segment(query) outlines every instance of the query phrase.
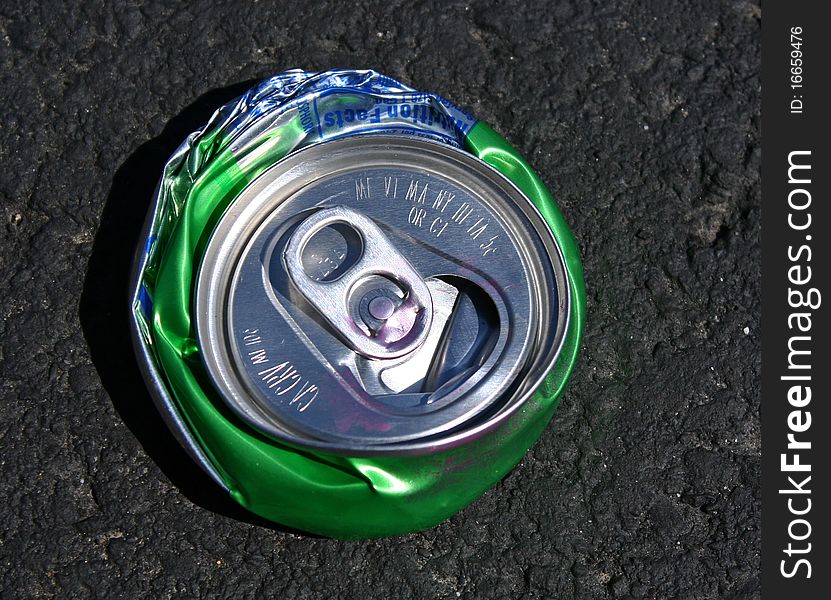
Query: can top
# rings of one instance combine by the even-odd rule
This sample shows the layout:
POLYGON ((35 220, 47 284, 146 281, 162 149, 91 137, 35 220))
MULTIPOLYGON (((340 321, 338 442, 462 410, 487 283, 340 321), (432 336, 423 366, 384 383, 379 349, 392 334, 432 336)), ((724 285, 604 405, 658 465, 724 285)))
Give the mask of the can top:
POLYGON ((198 276, 196 299, 196 327, 206 369, 227 405, 256 429, 288 443, 346 453, 421 452, 464 442, 498 425, 520 407, 557 359, 567 325, 569 296, 565 267, 557 242, 530 200, 506 178, 479 159, 448 146, 404 136, 374 135, 345 137, 307 147, 278 162, 245 188, 222 216, 208 242, 198 276))

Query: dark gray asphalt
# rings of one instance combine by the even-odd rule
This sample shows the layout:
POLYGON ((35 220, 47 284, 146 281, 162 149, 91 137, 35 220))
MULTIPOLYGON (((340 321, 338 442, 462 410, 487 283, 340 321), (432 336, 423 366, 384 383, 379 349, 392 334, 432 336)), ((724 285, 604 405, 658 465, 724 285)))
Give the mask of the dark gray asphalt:
POLYGON ((7 598, 261 597, 304 598, 754 598, 759 596, 759 102, 760 7, 748 2, 384 2, 258 3, 162 2, 118 6, 91 0, 72 6, 48 0, 41 3, 4 2, 0 8, 0 175, 0 391, 0 591, 7 598), (163 428, 139 379, 127 337, 124 298, 132 246, 165 157, 219 105, 256 80, 293 65, 313 69, 367 65, 455 100, 495 126, 525 154, 558 198, 584 252, 590 311, 584 354, 554 422, 517 469, 476 504, 434 530, 398 539, 348 543, 309 537, 267 526, 235 509, 194 469, 163 428))

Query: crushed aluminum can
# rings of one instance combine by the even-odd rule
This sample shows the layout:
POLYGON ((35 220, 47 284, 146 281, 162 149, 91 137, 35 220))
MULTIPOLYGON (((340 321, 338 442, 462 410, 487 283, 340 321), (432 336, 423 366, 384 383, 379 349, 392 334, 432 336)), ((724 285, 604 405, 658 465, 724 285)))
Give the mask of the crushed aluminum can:
POLYGON ((299 529, 339 538, 385 537, 430 527, 456 513, 506 474, 521 458, 549 421, 576 360, 585 314, 585 295, 577 247, 556 205, 537 176, 508 143, 485 124, 435 94, 419 92, 373 71, 293 72, 269 78, 236 101, 220 108, 202 130, 189 136, 166 165, 136 260, 131 308, 135 349, 152 394, 168 425, 196 462, 239 503, 265 518, 299 529))

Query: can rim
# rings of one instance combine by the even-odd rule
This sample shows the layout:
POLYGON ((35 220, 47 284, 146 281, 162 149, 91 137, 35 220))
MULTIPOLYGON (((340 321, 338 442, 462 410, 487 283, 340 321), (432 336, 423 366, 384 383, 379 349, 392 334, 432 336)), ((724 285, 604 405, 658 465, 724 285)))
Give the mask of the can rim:
MULTIPOLYGON (((417 455, 437 452, 469 443, 500 427, 527 402, 555 365, 562 351, 571 316, 572 290, 561 246, 545 219, 529 197, 506 176, 489 164, 474 155, 439 143, 402 136, 377 134, 369 136, 348 136, 311 145, 293 152, 271 166, 242 191, 252 193, 273 182, 275 169, 283 176, 313 177, 313 170, 305 163, 310 155, 316 161, 327 160, 334 154, 347 151, 354 146, 379 146, 392 153, 397 148, 434 153, 444 160, 455 160, 478 175, 488 178, 515 203, 514 209, 532 225, 550 264, 558 294, 557 305, 550 307, 545 317, 550 325, 551 314, 556 312, 557 318, 553 336, 549 332, 550 327, 541 328, 537 342, 550 346, 547 352, 535 357, 518 388, 505 401, 502 407, 484 420, 420 440, 358 446, 298 436, 289 431, 265 424, 236 401, 231 401, 223 391, 227 386, 217 378, 216 356, 205 350, 212 347, 211 323, 223 317, 215 308, 218 295, 205 288, 213 283, 208 266, 219 258, 211 241, 221 224, 244 210, 236 201, 232 202, 218 221, 199 263, 193 305, 202 363, 214 386, 214 391, 231 410, 246 423, 275 441, 299 448, 350 456, 417 455), (321 147, 325 145, 327 153, 322 154, 321 147)), ((541 312, 547 307, 543 301, 540 305, 541 312)), ((228 289, 223 294, 227 302, 228 289)))

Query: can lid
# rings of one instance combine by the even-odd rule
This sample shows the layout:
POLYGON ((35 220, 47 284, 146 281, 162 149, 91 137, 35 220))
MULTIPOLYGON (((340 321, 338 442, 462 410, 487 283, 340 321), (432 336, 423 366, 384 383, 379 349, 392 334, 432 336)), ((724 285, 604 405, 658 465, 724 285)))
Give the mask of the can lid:
POLYGON ((554 237, 528 198, 503 176, 477 158, 448 146, 411 138, 374 135, 341 138, 311 146, 281 160, 245 188, 220 219, 206 247, 197 283, 196 326, 205 366, 225 402, 256 429, 286 442, 343 452, 407 452, 477 436, 523 402, 556 360, 568 317, 568 285, 562 258, 554 237))

